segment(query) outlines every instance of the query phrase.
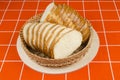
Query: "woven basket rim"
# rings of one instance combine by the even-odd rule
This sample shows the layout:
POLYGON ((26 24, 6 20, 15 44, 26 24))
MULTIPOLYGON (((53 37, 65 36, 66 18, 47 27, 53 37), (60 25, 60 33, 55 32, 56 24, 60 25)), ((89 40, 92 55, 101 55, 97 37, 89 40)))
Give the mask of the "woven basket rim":
MULTIPOLYGON (((36 18, 40 18, 42 14, 37 14, 39 15, 34 16, 27 21, 25 23, 21 29, 20 32, 19 36, 20 34, 21 43, 22 41, 22 46, 26 53, 31 56, 35 57, 44 61, 45 59, 45 61, 49 61, 50 62, 51 61, 52 62, 56 61, 55 62, 59 61, 63 60, 61 61, 72 59, 72 60, 69 61, 72 63, 75 63, 73 62, 75 61, 72 62, 73 58, 74 60, 75 58, 77 61, 78 57, 77 60, 76 58, 77 55, 81 55, 81 56, 86 53, 86 52, 90 46, 92 39, 93 32, 92 31, 90 27, 90 34, 89 39, 87 44, 82 50, 75 53, 65 58, 59 59, 46 58, 38 56, 39 55, 34 54, 30 51, 29 50, 26 46, 25 42, 23 38, 23 33, 22 35, 23 28, 25 24, 32 21, 33 19, 33 23, 36 18)), ((50 66, 55 66, 56 62, 55 64, 47 64, 50 66)), ((44 65, 44 63, 39 63, 42 64, 44 65)), ((58 66, 61 64, 57 65, 58 66)), ((64 63, 63 62, 63 64, 64 64, 64 63)), ((69 64, 69 63, 68 62, 68 64, 69 64)))

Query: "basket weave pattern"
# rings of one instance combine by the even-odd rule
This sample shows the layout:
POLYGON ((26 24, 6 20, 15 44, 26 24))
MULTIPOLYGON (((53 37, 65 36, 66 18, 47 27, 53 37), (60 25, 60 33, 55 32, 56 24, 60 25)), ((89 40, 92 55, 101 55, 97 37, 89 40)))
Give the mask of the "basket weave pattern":
MULTIPOLYGON (((92 31, 89 38, 89 39, 86 44, 82 50, 80 48, 71 55, 66 58, 60 59, 52 59, 39 56, 33 52, 29 49, 28 49, 27 45, 24 40, 23 36, 22 32, 23 34, 23 27, 25 26, 23 26, 20 31, 20 37, 22 46, 27 55, 38 64, 41 65, 51 67, 57 67, 66 66, 74 63, 78 61, 84 57, 84 56, 87 52, 90 46, 92 38, 92 31)), ((34 16, 27 21, 26 22, 26 23, 31 22, 39 22, 40 18, 41 18, 41 14, 37 14, 39 15, 34 16)))

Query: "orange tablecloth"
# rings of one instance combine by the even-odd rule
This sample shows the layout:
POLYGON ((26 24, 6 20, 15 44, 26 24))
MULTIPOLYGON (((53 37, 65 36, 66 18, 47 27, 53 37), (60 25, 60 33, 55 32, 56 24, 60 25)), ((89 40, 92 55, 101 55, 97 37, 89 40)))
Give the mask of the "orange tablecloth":
POLYGON ((24 1, 20 0, 10 0, 12 1, 4 0, 0 0, 0 80, 120 80, 120 1, 118 0, 99 0, 101 1, 93 0, 87 0, 83 1, 79 0, 39 0, 41 1, 35 0, 28 0, 24 1), (25 65, 20 59, 17 52, 16 45, 16 41, 18 37, 20 28, 21 28, 25 21, 31 17, 44 11, 45 7, 52 1, 54 1, 57 3, 64 3, 69 5, 78 11, 82 16, 87 18, 91 23, 98 34, 100 39, 100 47, 97 56, 87 65, 81 69, 76 71, 64 74, 54 75, 46 74, 35 71, 25 65))

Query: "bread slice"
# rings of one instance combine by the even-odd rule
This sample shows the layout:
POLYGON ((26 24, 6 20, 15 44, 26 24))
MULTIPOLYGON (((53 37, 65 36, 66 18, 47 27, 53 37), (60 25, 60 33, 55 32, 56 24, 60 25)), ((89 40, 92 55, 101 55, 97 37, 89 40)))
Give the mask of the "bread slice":
POLYGON ((80 47, 82 40, 82 36, 81 38, 82 35, 78 32, 74 30, 70 31, 63 35, 55 44, 53 48, 53 52, 54 56, 55 59, 68 57, 70 55, 79 47, 80 47))
POLYGON ((49 26, 49 23, 40 23, 43 25, 40 25, 40 27, 37 32, 38 35, 36 36, 37 40, 37 45, 35 45, 39 48, 38 49, 42 51, 43 49, 43 45, 42 47, 43 43, 42 41, 43 41, 42 37, 43 39, 43 31, 48 24, 49 26))
POLYGON ((51 39, 53 36, 53 34, 58 27, 55 25, 53 25, 52 29, 49 29, 46 35, 47 35, 45 38, 45 53, 49 53, 49 49, 50 45, 52 39, 51 39))
POLYGON ((33 23, 30 27, 29 25, 29 29, 28 33, 29 37, 28 38, 28 42, 31 47, 35 49, 34 45, 33 44, 34 31, 34 29, 37 24, 38 23, 33 23))
POLYGON ((38 40, 37 42, 38 37, 37 39, 38 33, 39 31, 40 33, 39 29, 41 28, 42 24, 43 23, 39 23, 34 27, 33 38, 33 44, 36 50, 39 50, 38 45, 38 40))
POLYGON ((56 59, 64 58, 72 54, 74 50, 75 51, 78 47, 80 47, 82 40, 82 34, 79 32, 70 28, 66 28, 65 26, 54 24, 47 22, 43 22, 45 23, 27 23, 24 25, 23 32, 23 37, 26 43, 32 48, 36 50, 38 50, 44 53, 50 57, 56 59))
POLYGON ((23 36, 26 43, 28 44, 27 34, 29 33, 27 33, 28 31, 27 32, 28 28, 33 24, 31 23, 27 23, 26 25, 25 23, 23 30, 24 28, 23 32, 23 36))
POLYGON ((54 3, 50 3, 52 4, 49 4, 49 7, 48 5, 42 16, 40 22, 44 22, 48 17, 48 16, 55 7, 56 9, 56 5, 54 3))
POLYGON ((81 16, 77 13, 79 12, 77 12, 73 9, 65 4, 60 4, 50 3, 45 10, 40 20, 40 22, 47 22, 45 21, 58 24, 63 25, 70 28, 75 29, 81 32, 83 36, 83 42, 82 40, 83 43, 87 41, 89 37, 90 31, 89 27, 91 27, 87 25, 86 27, 86 24, 88 24, 87 21, 88 20, 86 20, 81 16), (84 24, 86 29, 87 28, 88 33, 87 35, 85 31, 85 34, 83 29, 82 29, 84 26, 84 24))
POLYGON ((59 25, 55 25, 57 26, 53 26, 55 27, 53 31, 52 32, 52 33, 49 37, 49 38, 47 42, 48 45, 46 46, 48 46, 47 51, 47 53, 50 53, 50 48, 52 43, 56 37, 57 35, 58 37, 58 34, 61 30, 65 28, 66 27, 59 27, 59 25))
POLYGON ((53 30, 55 27, 54 28, 55 24, 49 24, 48 26, 48 30, 46 30, 46 31, 43 42, 44 46, 43 49, 44 53, 49 53, 47 52, 48 48, 47 45, 48 47, 48 42, 47 42, 49 39, 51 32, 52 30, 53 32, 53 30))

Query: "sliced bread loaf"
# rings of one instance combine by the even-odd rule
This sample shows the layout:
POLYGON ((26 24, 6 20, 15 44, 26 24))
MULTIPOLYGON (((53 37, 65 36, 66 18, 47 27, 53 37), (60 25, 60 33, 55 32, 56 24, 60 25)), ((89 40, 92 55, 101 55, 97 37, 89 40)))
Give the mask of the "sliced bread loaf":
POLYGON ((64 4, 60 4, 50 3, 46 8, 40 20, 40 22, 49 22, 58 24, 63 25, 70 28, 75 29, 81 32, 83 36, 83 41, 82 41, 83 43, 87 41, 90 35, 90 27, 89 29, 90 25, 89 22, 81 16, 80 17, 79 13, 70 7, 64 4), (85 27, 84 28, 84 29, 81 28, 85 27))
POLYGON ((29 46, 33 49, 35 50, 39 50, 47 55, 52 58, 57 59, 64 58, 70 55, 78 48, 79 48, 82 42, 82 34, 76 30, 74 30, 70 28, 66 28, 65 26, 54 24, 47 22, 43 22, 45 23, 26 23, 23 28, 23 37, 25 41, 28 45, 29 46))

